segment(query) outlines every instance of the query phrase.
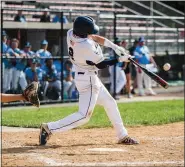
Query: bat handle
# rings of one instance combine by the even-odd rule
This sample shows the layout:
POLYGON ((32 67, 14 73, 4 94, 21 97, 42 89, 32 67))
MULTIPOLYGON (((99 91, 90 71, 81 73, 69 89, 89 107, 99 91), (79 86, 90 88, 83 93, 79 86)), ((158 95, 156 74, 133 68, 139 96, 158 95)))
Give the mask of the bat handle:
POLYGON ((139 67, 141 66, 136 62, 136 61, 131 58, 133 57, 129 57, 128 60, 132 61, 131 62, 139 67))

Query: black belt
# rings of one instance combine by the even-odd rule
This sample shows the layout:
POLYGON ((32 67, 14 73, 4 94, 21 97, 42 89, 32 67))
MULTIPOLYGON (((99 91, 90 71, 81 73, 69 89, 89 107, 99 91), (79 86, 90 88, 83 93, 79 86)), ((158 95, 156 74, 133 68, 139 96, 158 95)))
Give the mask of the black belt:
POLYGON ((80 74, 84 75, 86 73, 82 72, 78 72, 78 74, 80 74))
MULTIPOLYGON (((78 74, 80 74, 84 75, 86 73, 84 72, 78 72, 78 74)), ((97 74, 96 70, 94 73, 97 74)))

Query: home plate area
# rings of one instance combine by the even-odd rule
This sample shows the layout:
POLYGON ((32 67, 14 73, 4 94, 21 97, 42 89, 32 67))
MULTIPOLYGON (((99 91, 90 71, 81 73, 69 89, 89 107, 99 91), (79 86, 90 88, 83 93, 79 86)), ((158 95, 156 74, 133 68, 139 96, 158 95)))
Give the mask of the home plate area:
POLYGON ((177 123, 158 126, 145 126, 129 128, 128 129, 129 134, 140 141, 140 145, 123 145, 117 144, 114 130, 111 128, 89 129, 77 129, 62 133, 55 133, 48 142, 46 146, 38 146, 38 139, 39 131, 38 129, 30 131, 18 131, 15 129, 11 131, 9 128, 7 131, 3 127, 2 134, 2 166, 174 166, 184 166, 184 122, 177 123))

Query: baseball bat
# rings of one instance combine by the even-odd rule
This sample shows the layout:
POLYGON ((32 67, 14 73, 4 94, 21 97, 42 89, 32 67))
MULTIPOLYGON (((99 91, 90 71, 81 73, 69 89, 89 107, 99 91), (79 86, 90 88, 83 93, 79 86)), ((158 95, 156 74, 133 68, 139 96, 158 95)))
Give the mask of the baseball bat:
POLYGON ((134 64, 140 68, 152 79, 159 84, 164 88, 167 89, 169 86, 169 84, 159 76, 156 74, 143 67, 140 65, 135 61, 131 58, 128 59, 134 64))

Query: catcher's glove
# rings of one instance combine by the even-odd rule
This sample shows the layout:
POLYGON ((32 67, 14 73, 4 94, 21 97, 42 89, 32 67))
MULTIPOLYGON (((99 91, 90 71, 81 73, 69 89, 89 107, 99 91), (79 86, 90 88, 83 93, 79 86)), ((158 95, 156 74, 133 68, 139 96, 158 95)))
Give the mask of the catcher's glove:
POLYGON ((37 92, 38 88, 38 82, 34 82, 36 81, 33 82, 27 86, 25 90, 24 89, 23 94, 24 98, 35 106, 38 107, 40 106, 40 100, 39 100, 37 92))

